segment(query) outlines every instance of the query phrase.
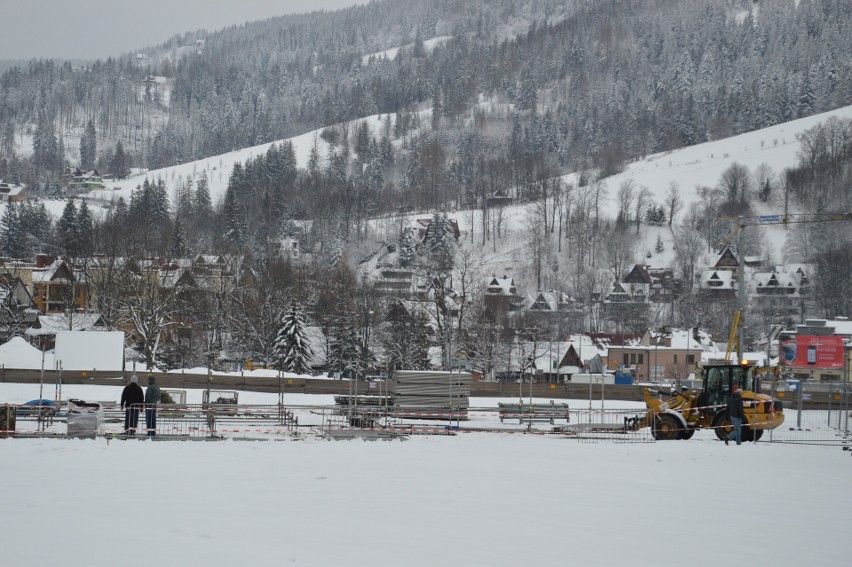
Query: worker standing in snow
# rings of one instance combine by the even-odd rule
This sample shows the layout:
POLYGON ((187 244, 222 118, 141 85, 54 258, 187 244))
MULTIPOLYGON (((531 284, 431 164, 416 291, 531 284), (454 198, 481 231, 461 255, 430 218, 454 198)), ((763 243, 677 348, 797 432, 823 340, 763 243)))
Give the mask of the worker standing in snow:
POLYGON ((125 386, 122 393, 120 407, 125 410, 125 435, 135 435, 138 425, 139 415, 140 409, 144 401, 144 395, 142 389, 139 385, 137 375, 133 374, 130 379, 130 383, 125 386))
POLYGON ((725 441, 726 446, 730 440, 735 440, 737 445, 741 445, 741 433, 742 421, 744 416, 743 401, 741 392, 738 385, 734 384, 727 403, 727 407, 728 417, 733 426, 733 431, 726 436, 725 441))
POLYGON ((146 391, 144 400, 146 409, 146 427, 149 436, 154 438, 156 430, 156 406, 160 399, 161 395, 160 388, 156 383, 154 374, 148 374, 148 387, 146 391))

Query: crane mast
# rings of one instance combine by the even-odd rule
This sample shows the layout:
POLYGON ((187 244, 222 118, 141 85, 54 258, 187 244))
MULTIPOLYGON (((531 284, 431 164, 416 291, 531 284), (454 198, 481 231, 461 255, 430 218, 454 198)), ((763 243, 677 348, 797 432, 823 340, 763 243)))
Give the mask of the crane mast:
POLYGON ((852 212, 844 212, 842 213, 828 213, 806 214, 774 215, 745 216, 731 217, 717 217, 716 221, 735 221, 735 225, 732 231, 723 241, 723 246, 728 245, 734 236, 738 236, 737 252, 739 264, 737 281, 738 285, 738 309, 739 313, 737 335, 736 339, 737 345, 737 357, 739 362, 743 361, 744 327, 743 322, 746 304, 745 287, 745 264, 742 252, 742 236, 745 228, 751 226, 761 226, 782 225, 806 223, 817 223, 837 221, 847 221, 852 220, 852 212))

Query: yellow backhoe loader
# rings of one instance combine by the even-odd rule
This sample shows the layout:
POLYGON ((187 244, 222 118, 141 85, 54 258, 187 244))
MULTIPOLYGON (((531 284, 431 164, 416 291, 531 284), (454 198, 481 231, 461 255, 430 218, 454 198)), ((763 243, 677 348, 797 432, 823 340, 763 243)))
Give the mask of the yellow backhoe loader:
POLYGON ((781 401, 760 393, 760 377, 767 372, 773 372, 773 383, 778 378, 779 367, 756 367, 743 360, 742 364, 730 363, 732 351, 740 350, 738 330, 742 322, 742 311, 738 309, 733 314, 725 358, 721 364, 710 364, 703 367, 703 388, 701 392, 684 390, 665 400, 653 396, 647 387, 643 392, 647 410, 645 415, 626 419, 625 427, 634 431, 651 426, 654 438, 658 440, 689 439, 697 429, 713 428, 718 438, 723 439, 733 428, 727 416, 727 401, 734 384, 738 385, 743 396, 744 414, 742 437, 745 441, 758 441, 765 430, 777 428, 784 422, 783 406, 781 401))
POLYGON ((746 441, 758 441, 765 431, 776 428, 783 424, 784 418, 782 402, 760 392, 760 373, 772 368, 758 368, 745 361, 741 364, 713 364, 705 366, 703 370, 704 378, 702 391, 682 391, 665 400, 654 397, 649 389, 643 390, 647 409, 645 415, 625 419, 625 428, 634 431, 651 426, 654 438, 658 440, 690 439, 696 430, 713 428, 718 438, 722 439, 731 431, 732 425, 727 416, 727 400, 735 383, 741 388, 744 405, 744 419, 742 427, 742 438, 746 441))

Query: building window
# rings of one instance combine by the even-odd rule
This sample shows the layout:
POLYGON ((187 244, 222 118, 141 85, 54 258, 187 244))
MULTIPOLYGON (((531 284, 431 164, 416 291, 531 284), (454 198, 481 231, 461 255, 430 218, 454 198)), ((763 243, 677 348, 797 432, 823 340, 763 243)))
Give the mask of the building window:
POLYGON ((640 364, 640 365, 644 363, 644 355, 640 353, 639 355, 638 353, 638 364, 640 364))
POLYGON ((627 353, 623 353, 622 357, 623 359, 623 364, 625 365, 629 365, 629 356, 627 353))
POLYGON ((687 364, 690 365, 694 365, 695 361, 695 356, 693 355, 687 355, 687 364))

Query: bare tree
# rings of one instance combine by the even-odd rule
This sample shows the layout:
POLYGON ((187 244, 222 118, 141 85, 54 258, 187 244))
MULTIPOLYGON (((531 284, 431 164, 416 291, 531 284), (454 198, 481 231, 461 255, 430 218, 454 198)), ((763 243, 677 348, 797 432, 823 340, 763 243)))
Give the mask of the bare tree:
POLYGON ((632 236, 625 232, 617 231, 612 231, 604 240, 604 246, 603 251, 608 269, 612 275, 614 281, 620 281, 630 266, 634 263, 635 245, 636 239, 632 236))
POLYGON ((635 212, 636 234, 638 234, 640 229, 641 219, 643 218, 648 207, 653 203, 650 190, 646 187, 642 187, 636 196, 635 207, 635 212))
POLYGON ((720 188, 723 189, 730 203, 738 201, 742 206, 748 202, 751 189, 751 176, 747 167, 734 161, 722 174, 719 184, 720 188))
POLYGON ((631 179, 626 179, 620 184, 617 197, 619 207, 616 222, 619 227, 626 227, 629 220, 630 210, 634 200, 636 192, 636 183, 631 179))
POLYGON ((133 331, 142 343, 147 369, 152 368, 159 348, 161 339, 168 328, 179 324, 179 315, 181 307, 181 294, 188 287, 187 280, 179 277, 177 271, 169 268, 167 263, 163 266, 154 261, 142 261, 123 264, 121 272, 121 287, 123 292, 119 296, 117 313, 120 323, 133 331))
POLYGON ((485 263, 484 255, 480 250, 471 248, 460 248, 456 254, 456 260, 454 268, 454 285, 458 300, 458 329, 463 329, 465 314, 469 305, 484 285, 482 270, 485 263))
POLYGON ((533 269, 536 275, 537 288, 541 290, 542 257, 545 232, 545 228, 541 222, 540 209, 533 208, 527 211, 526 220, 526 240, 531 256, 531 260, 533 264, 533 269))
POLYGON ((685 291, 689 292, 693 287, 695 268, 704 246, 703 238, 698 230, 687 225, 681 225, 676 232, 674 242, 674 246, 676 254, 676 261, 685 287, 685 291))
POLYGON ((680 188, 678 182, 670 182, 668 191, 665 202, 666 208, 667 209, 668 223, 669 227, 671 227, 675 218, 683 206, 683 202, 680 196, 680 188))
POLYGON ((755 179, 757 187, 757 194, 761 201, 766 202, 770 200, 775 184, 775 175, 770 166, 765 163, 761 163, 755 171, 755 179))

